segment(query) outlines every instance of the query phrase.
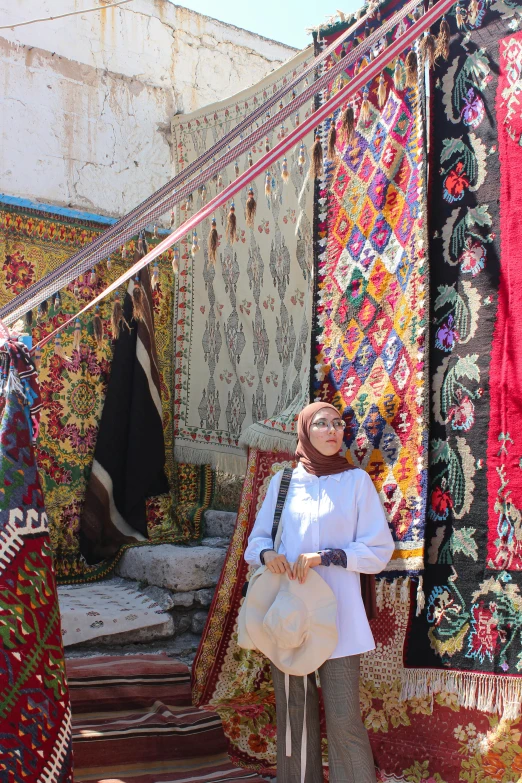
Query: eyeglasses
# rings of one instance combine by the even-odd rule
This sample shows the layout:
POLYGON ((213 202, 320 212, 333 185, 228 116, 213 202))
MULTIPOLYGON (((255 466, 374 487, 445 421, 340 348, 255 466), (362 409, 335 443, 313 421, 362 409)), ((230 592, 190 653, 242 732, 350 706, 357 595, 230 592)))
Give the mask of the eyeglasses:
POLYGON ((324 431, 329 430, 332 426, 335 431, 341 431, 345 429, 346 423, 345 421, 339 418, 331 421, 324 419, 320 419, 311 425, 320 431, 324 431))

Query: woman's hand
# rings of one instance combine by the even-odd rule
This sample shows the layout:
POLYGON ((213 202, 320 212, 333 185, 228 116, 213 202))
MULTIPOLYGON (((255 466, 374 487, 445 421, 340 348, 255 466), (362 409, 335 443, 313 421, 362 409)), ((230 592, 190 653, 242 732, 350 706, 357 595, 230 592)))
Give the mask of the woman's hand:
POLYGON ((294 578, 291 567, 284 554, 279 554, 274 551, 267 551, 264 555, 264 562, 269 571, 275 574, 283 574, 286 572, 290 579, 294 578))
POLYGON ((317 553, 306 553, 300 555, 294 564, 293 571, 293 576, 298 579, 299 583, 303 584, 306 580, 308 574, 309 568, 321 565, 321 556, 317 553))

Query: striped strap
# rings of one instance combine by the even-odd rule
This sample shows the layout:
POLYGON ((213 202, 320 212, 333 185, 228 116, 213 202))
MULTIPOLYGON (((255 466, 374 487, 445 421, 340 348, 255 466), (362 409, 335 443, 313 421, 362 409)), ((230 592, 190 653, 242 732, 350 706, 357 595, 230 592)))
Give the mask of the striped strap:
POLYGON ((274 514, 274 518, 272 530, 272 540, 275 546, 275 542, 280 521, 282 513, 285 503, 292 476, 293 470, 291 467, 284 468, 274 514))

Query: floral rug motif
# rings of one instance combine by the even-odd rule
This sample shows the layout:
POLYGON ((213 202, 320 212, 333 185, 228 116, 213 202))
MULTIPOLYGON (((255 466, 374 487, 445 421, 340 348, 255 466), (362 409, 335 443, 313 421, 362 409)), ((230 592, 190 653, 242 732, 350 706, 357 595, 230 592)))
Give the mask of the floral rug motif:
MULTIPOLYGON (((62 351, 71 361, 65 361, 55 353, 54 345, 48 344, 43 350, 39 375, 43 406, 37 449, 37 458, 46 502, 55 567, 59 581, 79 581, 100 578, 108 572, 107 566, 89 568, 79 554, 79 527, 81 510, 91 465, 112 357, 110 330, 111 300, 105 300, 100 309, 104 330, 104 344, 98 348, 93 333, 92 316, 88 314, 81 325, 81 342, 79 350, 73 350, 74 328, 62 332, 62 351)), ((89 243, 102 229, 101 223, 0 204, 0 303, 7 302, 15 294, 56 267, 74 252, 89 243)), ((173 377, 172 357, 173 353, 173 278, 170 255, 158 259, 159 283, 153 295, 156 336, 160 372, 167 475, 173 488, 178 470, 173 459, 173 424, 172 411, 173 377)), ((148 530, 151 541, 198 539, 201 535, 201 516, 212 495, 213 477, 207 466, 198 466, 182 500, 187 512, 174 507, 170 494, 147 500, 148 530)), ((99 264, 93 272, 72 283, 48 304, 47 312, 32 313, 32 332, 34 341, 49 333, 126 269, 134 251, 133 243, 129 243, 125 261, 118 252, 111 257, 111 266, 99 264)))
POLYGON ((454 13, 449 17, 453 34, 448 61, 439 63, 434 72, 433 103, 431 218, 431 398, 429 491, 424 582, 426 609, 419 618, 413 618, 406 658, 406 692, 419 694, 452 688, 461 703, 514 719, 519 715, 522 690, 522 575, 517 572, 517 543, 520 527, 515 488, 519 471, 514 429, 500 426, 498 400, 501 387, 496 375, 500 354, 493 344, 499 338, 505 301, 498 283, 513 259, 505 257, 505 231, 499 211, 510 208, 501 197, 508 168, 518 160, 521 148, 508 139, 509 100, 517 96, 517 74, 522 64, 519 36, 512 33, 522 23, 522 7, 514 3, 478 3, 478 14, 467 13, 464 30, 458 33, 454 13), (499 135, 502 153, 499 165, 499 135))
MULTIPOLYGON (((235 198, 238 242, 228 241, 226 231, 230 202, 217 210, 215 217, 219 239, 216 262, 211 263, 208 253, 209 219, 197 228, 199 251, 192 259, 190 238, 180 244, 180 273, 176 290, 174 430, 176 460, 187 464, 205 462, 235 475, 244 475, 248 445, 269 450, 292 450, 295 446, 295 418, 308 399, 309 389, 308 373, 312 311, 311 281, 313 188, 308 180, 309 150, 312 140, 309 135, 286 156, 287 181, 283 180, 283 160, 251 183, 257 208, 252 227, 247 226, 245 214, 248 187, 235 198)), ((180 172, 281 86, 291 80, 310 61, 311 53, 304 50, 253 87, 189 115, 177 115, 171 124, 180 172)), ((311 111, 304 107, 194 194, 177 209, 180 222, 244 171, 311 111)))
MULTIPOLYGON (((419 574, 423 566, 427 463, 426 421, 427 417, 427 363, 425 351, 428 273, 425 237, 424 127, 419 88, 396 89, 393 78, 394 62, 382 73, 387 94, 381 109, 377 97, 378 78, 357 99, 355 136, 348 144, 339 115, 333 118, 337 130, 336 153, 339 161, 329 166, 318 188, 319 205, 316 213, 317 283, 316 300, 317 326, 314 334, 315 396, 336 405, 346 421, 345 442, 347 461, 369 473, 379 491, 397 546, 386 572, 387 577, 419 574), (368 119, 361 114, 362 99, 367 103, 368 119)), ((332 84, 333 92, 343 87, 347 75, 332 84)), ((335 36, 329 34, 324 39, 326 46, 335 36)), ((330 126, 323 128, 325 145, 330 126)))

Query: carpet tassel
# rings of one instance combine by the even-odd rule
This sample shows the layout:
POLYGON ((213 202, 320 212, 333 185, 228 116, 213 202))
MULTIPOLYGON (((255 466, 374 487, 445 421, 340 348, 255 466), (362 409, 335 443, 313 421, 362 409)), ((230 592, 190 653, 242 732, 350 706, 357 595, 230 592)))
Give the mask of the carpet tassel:
POLYGON ((237 226, 237 218, 235 212, 235 205, 232 201, 230 208, 227 220, 226 233, 227 238, 231 244, 232 244, 238 241, 237 226))
POLYGON ((468 8, 468 19, 471 24, 475 24, 477 20, 479 12, 478 0, 470 0, 468 8))
POLYGON ((328 136, 327 156, 330 161, 335 162, 338 158, 336 147, 337 136, 337 132, 334 117, 332 119, 328 136))
POLYGON ((26 312, 24 316, 24 320, 25 326, 28 332, 31 332, 32 328, 33 320, 33 312, 34 311, 30 310, 26 312))
POLYGON ((254 192, 251 186, 248 191, 248 195, 246 203, 246 214, 245 212, 246 225, 251 228, 255 227, 254 226, 254 221, 256 213, 257 206, 256 201, 254 196, 254 192))
POLYGON ((95 312, 93 320, 93 330, 98 349, 101 349, 103 345, 103 324, 100 315, 99 307, 97 305, 95 312))
POLYGON ((118 340, 120 334, 123 327, 127 327, 129 330, 129 325, 124 317, 122 304, 118 293, 116 293, 114 299, 113 308, 111 316, 111 328, 113 340, 118 340))
POLYGON ((381 73, 379 79, 377 91, 377 95, 378 105, 381 110, 384 106, 386 101, 387 94, 387 90, 385 78, 383 73, 381 73))
POLYGON ((370 103, 368 97, 369 91, 367 86, 363 90, 363 99, 361 105, 360 113, 359 117, 360 121, 365 126, 370 120, 371 115, 370 110, 370 103))
POLYGON ((270 173, 271 172, 267 172, 265 178, 265 194, 268 200, 270 197, 272 192, 271 183, 272 179, 270 173))
POLYGON ((172 268, 173 274, 177 275, 179 272, 179 263, 180 255, 178 246, 173 248, 172 268))
POLYGON ((458 29, 463 29, 465 25, 465 21, 464 10, 458 1, 455 8, 455 15, 458 29))
POLYGON ((341 121, 341 129, 345 136, 347 145, 351 143, 353 139, 355 128, 355 115, 354 110, 352 104, 348 104, 342 116, 341 121))
POLYGON ((422 55, 424 59, 428 64, 430 69, 434 68, 436 56, 436 49, 437 43, 435 37, 429 32, 421 41, 420 46, 422 55))
POLYGON ((298 165, 302 167, 305 165, 306 161, 305 150, 305 146, 303 142, 302 141, 299 149, 298 164, 298 165))
POLYGON ((132 293, 133 317, 135 321, 143 321, 145 318, 145 306, 143 293, 138 276, 136 276, 132 293))
POLYGON ((440 25, 436 46, 436 54, 435 52, 436 59, 440 57, 446 60, 449 58, 450 36, 450 29, 449 24, 443 15, 440 25))
POLYGON ((322 144, 319 135, 316 135, 315 140, 312 146, 311 151, 310 179, 315 179, 321 177, 323 173, 323 153, 322 144))
POLYGON ((212 217, 211 225, 211 229, 209 233, 208 242, 208 252, 210 260, 215 265, 217 255, 218 241, 218 235, 216 219, 212 217))
POLYGON ((192 241, 191 252, 192 258, 196 258, 195 257, 199 251, 199 245, 198 236, 196 230, 193 231, 192 241))
POLYGON ((75 323, 73 335, 73 350, 80 351, 81 341, 81 323, 79 318, 76 318, 75 323))
POLYGON ((418 66, 418 61, 416 52, 412 49, 408 53, 405 61, 406 77, 406 87, 410 88, 414 88, 417 86, 418 66))
POLYGON ((159 267, 157 261, 156 261, 153 266, 153 271, 151 279, 151 287, 154 292, 157 288, 159 284, 159 267))
POLYGON ((281 175, 284 184, 288 184, 289 177, 288 164, 286 156, 283 158, 281 175))
POLYGON ((394 85, 396 90, 400 91, 404 90, 405 86, 405 72, 403 63, 400 57, 398 57, 395 62, 394 75, 394 85))

